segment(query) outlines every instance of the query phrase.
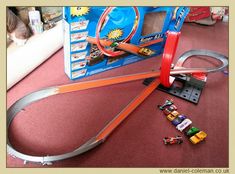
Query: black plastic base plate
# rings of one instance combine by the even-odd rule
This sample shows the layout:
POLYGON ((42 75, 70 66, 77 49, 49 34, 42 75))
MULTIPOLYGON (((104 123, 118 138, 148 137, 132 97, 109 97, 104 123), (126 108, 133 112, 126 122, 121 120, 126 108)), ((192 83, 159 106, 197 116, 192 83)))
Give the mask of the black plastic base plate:
MULTIPOLYGON (((200 97, 202 90, 205 85, 206 81, 199 80, 191 76, 190 76, 178 75, 180 76, 176 76, 174 81, 170 88, 167 88, 162 85, 159 85, 157 89, 167 93, 178 97, 193 103, 196 104, 199 102, 200 97)), ((143 81, 143 84, 147 86, 148 85, 155 79, 153 78, 148 78, 143 81)))

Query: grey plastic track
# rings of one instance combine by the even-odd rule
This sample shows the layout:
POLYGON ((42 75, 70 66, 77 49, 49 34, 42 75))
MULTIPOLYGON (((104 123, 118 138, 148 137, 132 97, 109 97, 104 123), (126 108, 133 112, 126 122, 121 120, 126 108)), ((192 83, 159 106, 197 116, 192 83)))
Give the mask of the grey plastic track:
MULTIPOLYGON (((182 68, 181 70, 176 70, 178 69, 172 70, 171 74, 188 73, 192 71, 200 69, 204 72, 213 72, 220 71, 227 66, 228 66, 228 60, 226 56, 217 53, 212 51, 206 50, 192 50, 185 52, 179 59, 177 64, 178 68, 182 68), (186 60, 193 56, 206 56, 214 58, 220 61, 221 62, 221 66, 214 68, 184 68, 181 67, 186 60)), ((105 140, 97 140, 95 135, 95 137, 93 137, 88 141, 84 144, 73 151, 71 152, 59 155, 47 156, 34 156, 25 154, 18 151, 10 144, 9 139, 7 139, 7 152, 11 155, 15 157, 19 158, 27 162, 27 161, 36 162, 49 165, 52 162, 69 158, 76 156, 85 152, 95 147, 104 141, 105 140)), ((13 120, 20 111, 33 102, 35 102, 53 95, 55 95, 59 94, 58 91, 58 87, 49 87, 29 94, 20 99, 13 104, 7 111, 7 127, 9 130, 9 127, 13 120)))
POLYGON ((176 64, 176 66, 181 67, 183 67, 183 64, 190 58, 194 56, 205 56, 213 58, 221 62, 221 66, 217 67, 209 68, 203 68, 206 69, 207 73, 210 73, 220 71, 224 69, 224 68, 228 66, 228 58, 226 56, 213 51, 200 49, 201 50, 190 50, 182 54, 179 58, 176 64))
MULTIPOLYGON (((95 137, 93 137, 83 145, 71 152, 59 155, 49 156, 35 156, 24 154, 14 149, 11 145, 9 141, 9 137, 7 140, 7 152, 14 157, 20 158, 21 159, 25 161, 39 162, 43 164, 48 164, 48 166, 51 162, 69 158, 78 155, 87 151, 93 148, 102 142, 103 141, 97 141, 95 137)), ((54 95, 58 94, 57 91, 57 87, 49 87, 29 94, 20 99, 13 104, 7 111, 7 126, 8 128, 18 112, 19 112, 27 106, 32 103, 48 97, 54 95)))

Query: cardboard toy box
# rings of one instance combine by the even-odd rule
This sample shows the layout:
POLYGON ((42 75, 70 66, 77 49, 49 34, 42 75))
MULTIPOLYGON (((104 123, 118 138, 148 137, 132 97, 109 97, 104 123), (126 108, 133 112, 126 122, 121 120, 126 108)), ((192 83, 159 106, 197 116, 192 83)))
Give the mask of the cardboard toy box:
MULTIPOLYGON (((117 7, 112 9, 107 16, 100 32, 99 31, 100 39, 105 39, 111 41, 115 44, 124 40, 131 34, 134 25, 136 29, 128 43, 135 46, 147 48, 141 51, 149 51, 149 49, 154 50, 153 55, 144 57, 140 55, 132 54, 127 50, 126 53, 120 56, 112 57, 107 56, 98 48, 96 44, 87 41, 87 37, 96 38, 96 34, 97 25, 106 7, 63 7, 64 47, 64 60, 65 72, 69 78, 73 80, 122 66, 149 58, 161 54, 163 51, 166 38, 166 31, 180 31, 185 18, 189 11, 188 7, 137 7, 138 17, 133 7, 117 7)), ((107 45, 104 49, 111 49, 107 47, 107 45)))

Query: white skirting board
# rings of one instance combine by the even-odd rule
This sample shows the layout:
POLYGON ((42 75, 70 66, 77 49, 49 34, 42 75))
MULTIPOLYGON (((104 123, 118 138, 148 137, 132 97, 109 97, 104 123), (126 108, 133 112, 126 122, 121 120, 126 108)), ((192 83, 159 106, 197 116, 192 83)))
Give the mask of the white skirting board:
POLYGON ((29 38, 29 39, 26 44, 22 46, 18 46, 14 43, 11 44, 7 49, 7 89, 9 89, 33 70, 47 59, 54 53, 63 46, 63 33, 62 22, 58 22, 56 26, 55 27, 40 34, 35 35, 29 38))

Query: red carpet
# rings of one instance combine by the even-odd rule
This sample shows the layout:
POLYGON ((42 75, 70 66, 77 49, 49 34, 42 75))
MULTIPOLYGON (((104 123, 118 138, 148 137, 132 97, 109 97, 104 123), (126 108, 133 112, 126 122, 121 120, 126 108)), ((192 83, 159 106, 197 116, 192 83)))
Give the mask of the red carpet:
MULTIPOLYGON (((159 91, 156 91, 122 123, 108 139, 105 143, 91 151, 79 156, 66 160, 55 162, 52 167, 228 167, 228 77, 221 72, 209 74, 207 83, 198 105, 193 104, 159 91), (193 121, 193 125, 205 131, 208 135, 206 141, 196 145, 192 145, 183 134, 176 130, 157 108, 157 105, 162 103, 172 97, 178 107, 179 112, 185 114, 193 121), (166 136, 174 136, 176 135, 182 135, 184 139, 184 143, 180 145, 165 146, 161 139, 166 136)), ((18 115, 12 124, 9 133, 12 144, 19 150, 28 154, 37 155, 58 154, 70 151, 77 147, 94 135, 123 108, 144 88, 141 81, 133 82, 66 94, 51 97, 47 99, 33 104, 28 107, 18 115)), ((71 82, 64 73, 63 64, 63 50, 61 49, 48 60, 8 91, 7 96, 7 105, 8 107, 19 98, 31 92, 46 87, 69 83, 71 82)), ((190 49, 210 49, 228 55, 228 23, 219 23, 209 27, 191 24, 184 24, 177 51, 175 61, 184 52, 190 49)), ((78 81, 84 81, 119 75, 148 71, 159 67, 161 60, 161 56, 88 77, 78 81)), ((41 165, 29 163, 23 166, 23 161, 7 155, 7 167, 42 167, 41 165)), ((204 61, 189 61, 187 65, 209 66, 208 62, 204 61)))

